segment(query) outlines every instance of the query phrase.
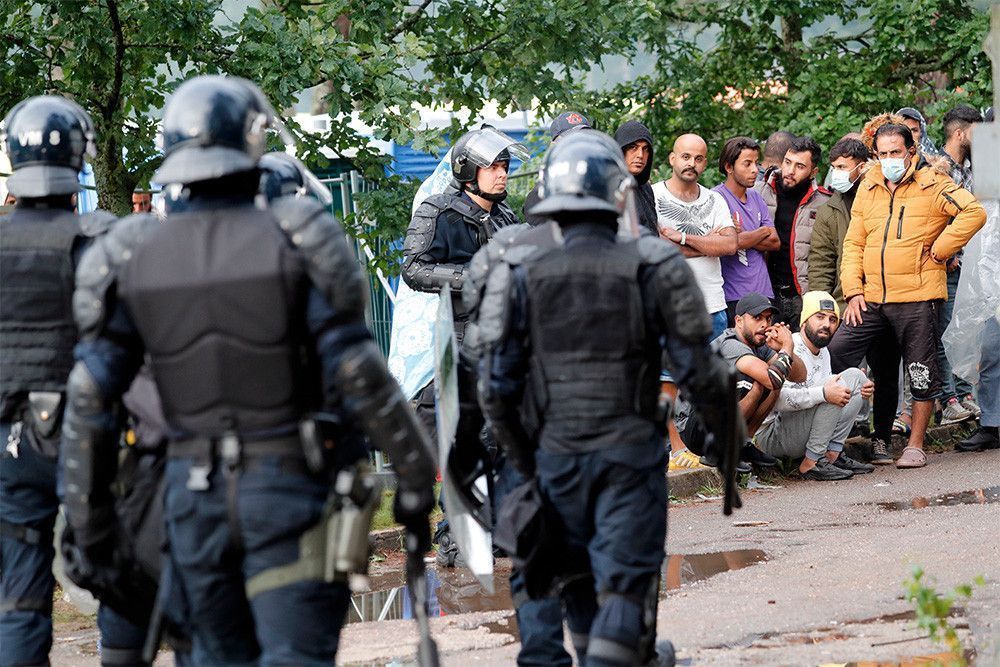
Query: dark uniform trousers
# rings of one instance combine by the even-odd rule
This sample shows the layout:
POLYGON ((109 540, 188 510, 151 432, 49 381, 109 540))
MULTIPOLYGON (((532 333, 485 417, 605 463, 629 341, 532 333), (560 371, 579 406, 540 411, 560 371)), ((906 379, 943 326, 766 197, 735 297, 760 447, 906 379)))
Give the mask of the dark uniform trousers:
POLYGON ((346 583, 329 583, 314 579, 301 580, 264 591, 248 599, 246 580, 270 569, 291 564, 300 558, 299 540, 303 532, 320 522, 329 489, 328 484, 300 469, 302 465, 288 465, 290 459, 273 456, 250 460, 237 470, 237 532, 228 520, 226 474, 220 461, 215 462, 206 491, 188 489, 192 459, 173 459, 168 462, 165 507, 171 574, 178 583, 192 636, 192 662, 196 665, 331 665, 337 649, 340 629, 345 619, 351 595, 346 583))
MULTIPOLYGON (((0 455, 0 516, 5 524, 0 534, 0 667, 47 665, 52 642, 52 605, 55 581, 52 571, 54 557, 53 532, 59 506, 56 460, 42 456, 23 435, 16 458, 5 448, 0 455)), ((135 665, 135 661, 117 662, 111 654, 117 648, 133 653, 142 648, 146 630, 136 626, 102 604, 98 618, 104 663, 135 665)), ((3 422, 0 426, 0 447, 6 447, 12 424, 3 422)))
POLYGON ((623 445, 585 453, 553 453, 542 450, 536 452, 537 475, 543 495, 560 520, 566 553, 554 556, 564 558, 568 575, 562 592, 568 624, 579 661, 589 666, 638 664, 636 650, 643 632, 643 601, 656 582, 663 559, 666 530, 667 489, 665 476, 666 454, 659 439, 642 444, 623 445))

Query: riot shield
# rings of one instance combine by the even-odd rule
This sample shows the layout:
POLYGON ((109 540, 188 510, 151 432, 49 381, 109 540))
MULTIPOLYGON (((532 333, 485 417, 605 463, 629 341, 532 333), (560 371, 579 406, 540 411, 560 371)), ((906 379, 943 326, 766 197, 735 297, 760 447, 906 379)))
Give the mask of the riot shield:
POLYGON ((458 366, 459 360, 457 343, 455 339, 450 288, 446 285, 441 290, 434 337, 436 416, 439 455, 442 471, 442 494, 445 499, 450 532, 469 568, 487 591, 493 593, 493 568, 492 535, 475 516, 490 518, 488 470, 474 480, 466 480, 463 471, 457 470, 455 464, 455 438, 459 419, 458 366))

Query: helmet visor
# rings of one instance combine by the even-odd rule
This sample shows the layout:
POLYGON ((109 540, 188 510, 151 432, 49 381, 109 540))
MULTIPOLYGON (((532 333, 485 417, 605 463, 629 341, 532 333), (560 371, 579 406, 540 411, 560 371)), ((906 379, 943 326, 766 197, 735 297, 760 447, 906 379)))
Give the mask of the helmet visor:
POLYGON ((465 146, 466 157, 474 164, 483 168, 489 167, 498 160, 502 152, 506 150, 511 157, 524 161, 530 158, 530 153, 525 146, 504 133, 491 128, 487 128, 477 132, 465 146))

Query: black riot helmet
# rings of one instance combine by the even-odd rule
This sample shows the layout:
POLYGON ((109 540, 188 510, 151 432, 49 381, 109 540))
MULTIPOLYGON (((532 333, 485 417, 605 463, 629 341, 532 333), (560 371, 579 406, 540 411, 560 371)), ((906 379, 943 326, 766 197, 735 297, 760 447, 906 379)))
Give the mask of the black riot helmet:
POLYGON ((77 193, 80 189, 79 174, 83 168, 85 156, 94 156, 96 135, 91 117, 76 103, 60 96, 47 95, 28 98, 17 104, 8 114, 0 127, 0 136, 14 172, 7 182, 8 191, 18 198, 36 198, 77 193))
POLYGON ((259 192, 270 202, 284 196, 311 197, 326 205, 332 204, 332 196, 330 192, 302 162, 293 156, 283 152, 275 151, 263 155, 258 162, 260 173, 259 192))
POLYGON ((473 193, 494 201, 501 201, 506 197, 506 193, 490 194, 480 192, 477 183, 477 173, 479 168, 486 168, 498 161, 510 161, 513 156, 523 161, 529 158, 530 154, 524 146, 506 134, 491 127, 469 131, 457 140, 452 148, 451 155, 451 166, 454 179, 473 193))
POLYGON ((595 130, 585 130, 568 134, 552 144, 547 153, 539 177, 539 190, 540 202, 528 212, 534 215, 554 216, 561 213, 584 212, 603 212, 614 216, 599 216, 610 220, 633 211, 635 183, 624 162, 621 148, 610 136, 595 130))
POLYGON ((229 175, 254 170, 266 147, 266 129, 278 129, 284 143, 290 144, 291 140, 265 97, 256 85, 241 78, 210 75, 192 78, 180 85, 167 102, 162 123, 163 146, 165 159, 153 178, 156 182, 166 184, 186 184, 217 179, 229 175))

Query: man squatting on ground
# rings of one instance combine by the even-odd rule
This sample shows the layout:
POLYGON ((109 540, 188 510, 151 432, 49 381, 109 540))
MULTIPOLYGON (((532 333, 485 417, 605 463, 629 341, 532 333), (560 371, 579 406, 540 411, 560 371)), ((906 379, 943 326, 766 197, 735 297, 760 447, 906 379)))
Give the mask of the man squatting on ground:
POLYGON ((829 352, 826 348, 839 325, 839 307, 831 295, 825 292, 812 291, 804 295, 799 331, 792 335, 795 356, 804 362, 807 374, 804 382, 787 382, 782 386, 775 408, 758 431, 756 440, 759 447, 771 456, 804 457, 798 469, 804 479, 827 481, 845 479, 875 470, 873 465, 856 461, 843 452, 844 444, 864 401, 872 396, 874 385, 859 368, 849 368, 836 375, 831 372, 829 352))

